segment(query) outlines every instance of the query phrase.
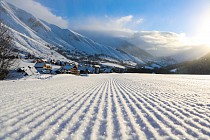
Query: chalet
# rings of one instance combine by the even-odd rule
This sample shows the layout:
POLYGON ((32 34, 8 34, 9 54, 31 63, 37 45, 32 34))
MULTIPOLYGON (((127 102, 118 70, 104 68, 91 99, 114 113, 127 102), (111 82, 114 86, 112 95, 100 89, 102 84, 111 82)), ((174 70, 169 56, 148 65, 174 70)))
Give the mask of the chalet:
POLYGON ((45 68, 44 66, 45 70, 52 70, 52 66, 49 64, 45 64, 45 68))
POLYGON ((94 70, 95 74, 99 74, 100 72, 100 65, 94 65, 93 68, 94 66, 94 70))
POLYGON ((80 71, 78 69, 78 65, 75 65, 74 67, 70 69, 71 74, 78 75, 80 74, 80 71))
POLYGON ((59 74, 70 74, 79 75, 80 73, 79 68, 78 70, 78 65, 72 65, 68 64, 66 65, 61 67, 60 69, 56 70, 56 73, 59 74))
POLYGON ((68 65, 62 66, 59 70, 58 69, 56 73, 63 73, 64 74, 65 73, 70 74, 72 72, 70 71, 74 66, 75 65, 71 65, 67 64, 68 65))
POLYGON ((90 72, 88 68, 88 65, 86 64, 80 64, 78 68, 78 69, 80 72, 80 74, 90 74, 90 72))
POLYGON ((37 62, 34 66, 37 70, 37 71, 41 73, 41 72, 44 68, 46 65, 44 62, 37 62))
POLYGON ((36 68, 36 70, 40 73, 44 73, 42 72, 46 73, 50 73, 52 69, 52 66, 49 64, 44 63, 46 62, 37 62, 34 67, 36 68))
POLYGON ((89 74, 93 74, 95 70, 92 65, 88 65, 87 68, 89 74))
POLYGON ((32 62, 37 63, 45 63, 49 60, 45 59, 36 59, 32 62))
POLYGON ((67 65, 67 62, 58 60, 55 62, 56 65, 63 66, 67 65))
POLYGON ((17 70, 17 72, 18 72, 24 75, 24 76, 28 76, 35 75, 39 74, 35 68, 33 67, 27 66, 29 67, 22 67, 17 70))

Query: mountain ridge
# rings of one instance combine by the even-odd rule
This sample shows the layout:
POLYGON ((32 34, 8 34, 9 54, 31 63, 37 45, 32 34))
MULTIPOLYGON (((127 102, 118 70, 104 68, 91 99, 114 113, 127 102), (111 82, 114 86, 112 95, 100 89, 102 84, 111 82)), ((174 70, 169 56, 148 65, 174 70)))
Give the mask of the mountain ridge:
MULTIPOLYGON (((103 45, 92 40, 71 30, 67 29, 62 29, 55 25, 46 22, 35 17, 31 14, 12 5, 8 3, 3 0, 0 1, 1 18, 8 27, 13 31, 16 44, 17 48, 26 53, 27 52, 33 53, 36 55, 41 55, 45 54, 44 57, 46 57, 53 53, 59 55, 59 54, 51 48, 56 48, 68 52, 74 53, 78 53, 85 56, 92 55, 103 55, 114 58, 117 60, 128 61, 134 61, 138 63, 144 63, 144 60, 131 55, 127 53, 122 53, 114 48, 112 47, 103 45)), ((59 56, 62 57, 62 55, 59 56)))

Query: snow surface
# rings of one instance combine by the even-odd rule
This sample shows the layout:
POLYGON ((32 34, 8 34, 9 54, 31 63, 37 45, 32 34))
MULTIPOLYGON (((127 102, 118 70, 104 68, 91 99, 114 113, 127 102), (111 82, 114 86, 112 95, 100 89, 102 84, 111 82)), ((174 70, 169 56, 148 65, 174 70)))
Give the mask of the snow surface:
POLYGON ((162 139, 210 139, 210 76, 169 75, 130 74, 102 74, 98 75, 81 76, 65 75, 56 75, 46 80, 34 79, 11 81, 0 81, 0 139, 80 139, 162 139))

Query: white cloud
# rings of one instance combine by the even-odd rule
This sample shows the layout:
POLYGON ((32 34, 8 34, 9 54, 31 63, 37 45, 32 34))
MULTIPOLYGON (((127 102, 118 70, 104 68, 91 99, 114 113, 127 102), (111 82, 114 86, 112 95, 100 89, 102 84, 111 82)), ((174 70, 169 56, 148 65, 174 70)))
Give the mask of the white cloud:
POLYGON ((8 2, 18 7, 19 8, 24 10, 30 13, 36 17, 40 19, 44 20, 52 24, 54 24, 62 28, 68 28, 68 21, 59 16, 56 16, 56 15, 52 13, 50 9, 44 6, 40 3, 33 0, 5 0, 8 2))
POLYGON ((140 18, 136 20, 135 23, 136 25, 137 23, 137 25, 142 23, 144 20, 143 18, 140 18))
POLYGON ((82 18, 72 20, 70 24, 71 28, 75 29, 76 30, 81 30, 94 31, 98 31, 106 33, 112 33, 112 35, 119 36, 125 36, 131 35, 134 31, 135 27, 143 22, 143 20, 142 18, 136 19, 133 15, 129 15, 120 17, 111 17, 107 15, 106 14, 103 18, 91 17, 80 19, 82 18))
POLYGON ((129 37, 128 40, 138 46, 146 50, 154 55, 159 56, 163 56, 172 55, 181 52, 189 50, 193 48, 194 47, 191 40, 184 34, 186 33, 180 33, 180 34, 172 32, 151 31, 150 31, 138 31, 140 32, 135 32, 132 37, 129 37))
POLYGON ((178 34, 173 32, 169 32, 153 31, 140 31, 142 32, 138 32, 134 34, 133 38, 139 39, 139 38, 143 39, 149 43, 150 43, 154 44, 153 43, 157 45, 159 45, 159 47, 161 47, 165 48, 166 46, 172 48, 176 48, 178 47, 183 48, 181 47, 187 45, 191 42, 190 41, 186 36, 184 33, 178 34))
POLYGON ((110 17, 107 15, 105 15, 104 18, 98 18, 94 17, 82 19, 74 20, 72 20, 76 23, 70 22, 72 23, 72 27, 76 30, 82 30, 85 32, 96 33, 102 36, 104 35, 114 37, 124 37, 124 39, 132 43, 141 48, 146 50, 152 54, 156 55, 157 56, 162 56, 173 55, 173 54, 192 49, 193 45, 192 42, 188 36, 184 33, 165 32, 157 31, 137 31, 134 29, 138 26, 141 26, 142 22, 144 22, 144 18, 137 18, 132 15, 125 16, 116 18, 110 17))
POLYGON ((132 21, 133 17, 132 15, 128 15, 128 16, 121 17, 115 20, 113 20, 114 23, 119 25, 123 27, 123 26, 132 21))

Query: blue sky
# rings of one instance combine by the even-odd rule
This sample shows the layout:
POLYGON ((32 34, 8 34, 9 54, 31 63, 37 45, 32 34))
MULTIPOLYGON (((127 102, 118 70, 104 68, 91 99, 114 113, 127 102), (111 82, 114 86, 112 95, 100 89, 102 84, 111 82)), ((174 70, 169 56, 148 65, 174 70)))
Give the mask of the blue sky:
POLYGON ((55 14, 63 17, 69 21, 70 25, 75 26, 75 24, 80 24, 80 22, 85 22, 84 19, 93 18, 101 20, 107 16, 114 18, 118 18, 130 15, 137 19, 143 19, 142 23, 136 26, 129 27, 129 25, 125 25, 133 30, 150 30, 169 31, 178 33, 183 32, 190 34, 193 27, 193 23, 199 15, 200 12, 204 9, 210 4, 210 0, 36 0, 50 9, 55 14))
POLYGON ((147 31, 151 31, 151 38, 153 39, 166 41, 165 37, 169 40, 173 41, 174 40, 181 40, 182 44, 178 46, 184 46, 187 44, 210 44, 210 38, 209 40, 210 32, 210 0, 5 0, 31 13, 35 16, 48 22, 59 26, 62 28, 69 28, 77 31, 81 30, 86 31, 97 31, 103 33, 107 33, 111 35, 118 36, 129 37, 139 32, 147 31), (172 34, 171 39, 167 36, 169 32, 172 34), (160 32, 158 36, 156 32, 160 32), (167 34, 162 34, 164 32, 167 34))

